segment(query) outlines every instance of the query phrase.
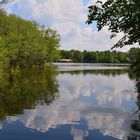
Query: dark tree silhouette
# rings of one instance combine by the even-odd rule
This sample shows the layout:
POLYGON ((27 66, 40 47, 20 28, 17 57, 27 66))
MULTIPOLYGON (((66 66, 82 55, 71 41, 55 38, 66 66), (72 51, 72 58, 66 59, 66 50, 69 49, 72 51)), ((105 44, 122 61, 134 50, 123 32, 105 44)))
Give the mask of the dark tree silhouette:
POLYGON ((111 38, 116 36, 118 34, 116 33, 123 32, 124 34, 124 36, 120 39, 118 43, 113 46, 113 48, 116 47, 122 47, 126 45, 131 45, 137 43, 139 43, 140 45, 140 1, 138 0, 108 0, 104 3, 101 2, 103 1, 98 0, 95 5, 93 5, 89 6, 89 11, 87 23, 90 24, 94 21, 97 22, 97 26, 98 30, 101 30, 104 26, 108 26, 110 31, 112 32, 111 38))

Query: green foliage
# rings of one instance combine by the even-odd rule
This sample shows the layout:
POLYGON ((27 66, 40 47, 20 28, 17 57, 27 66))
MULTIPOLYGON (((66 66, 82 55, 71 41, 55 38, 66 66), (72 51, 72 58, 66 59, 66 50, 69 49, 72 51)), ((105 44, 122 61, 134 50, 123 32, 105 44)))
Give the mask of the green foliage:
MULTIPOLYGON (((137 56, 138 57, 140 57, 140 56, 137 55, 140 55, 140 48, 131 48, 129 51, 129 58, 131 63, 132 61, 132 63, 136 61, 136 58, 138 60, 137 56)), ((140 59, 139 60, 140 62, 140 59)))
POLYGON ((130 60, 132 64, 130 68, 131 68, 131 72, 129 72, 133 74, 130 74, 133 76, 131 77, 135 77, 133 78, 139 81, 140 81, 140 48, 131 48, 129 52, 130 60))
POLYGON ((75 62, 83 62, 83 56, 82 52, 81 52, 78 50, 71 50, 70 53, 71 59, 75 62))
POLYGON ((68 51, 64 50, 60 50, 60 54, 62 59, 72 59, 73 62, 77 62, 82 63, 82 62, 87 63, 128 63, 129 61, 129 57, 127 53, 114 51, 94 51, 96 52, 92 51, 86 51, 86 50, 82 52, 77 50, 72 50, 68 51))
POLYGON ((94 21, 98 24, 97 25, 98 30, 101 30, 104 26, 108 26, 110 31, 112 32, 111 38, 117 35, 117 33, 122 32, 124 33, 124 35, 122 39, 120 39, 118 43, 113 46, 116 47, 122 47, 126 45, 130 45, 135 43, 139 43, 140 45, 140 1, 138 0, 108 0, 104 3, 101 2, 103 1, 98 0, 95 5, 93 5, 89 6, 89 11, 87 23, 90 24, 94 21))
POLYGON ((31 66, 39 67, 44 65, 45 63, 52 62, 58 58, 59 56, 58 47, 59 49, 60 36, 54 31, 52 29, 41 27, 35 22, 27 21, 15 16, 16 15, 8 15, 0 9, 0 58, 0 62, 9 67, 33 67, 31 66))

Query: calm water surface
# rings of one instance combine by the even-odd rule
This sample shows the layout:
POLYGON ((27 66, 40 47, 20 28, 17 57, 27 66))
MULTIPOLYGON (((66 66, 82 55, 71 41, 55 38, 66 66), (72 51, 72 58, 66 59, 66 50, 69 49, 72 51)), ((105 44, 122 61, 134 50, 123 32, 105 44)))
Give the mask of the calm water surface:
POLYGON ((138 93, 136 92, 135 81, 130 79, 127 70, 127 66, 102 65, 78 64, 55 64, 56 70, 49 68, 38 71, 34 70, 17 72, 13 74, 11 71, 5 72, 0 75, 0 140, 57 140, 65 140, 114 140, 121 139, 132 140, 140 138, 140 132, 133 128, 133 122, 138 120, 139 118, 138 114, 136 113, 138 109, 137 100, 138 93))

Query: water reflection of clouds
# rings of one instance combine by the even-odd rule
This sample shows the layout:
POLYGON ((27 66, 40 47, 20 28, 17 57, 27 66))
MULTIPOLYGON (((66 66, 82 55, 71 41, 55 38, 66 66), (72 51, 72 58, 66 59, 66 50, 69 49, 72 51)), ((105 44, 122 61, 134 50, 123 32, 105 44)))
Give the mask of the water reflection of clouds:
POLYGON ((128 121, 126 126, 126 119, 128 119, 127 114, 118 112, 111 114, 113 113, 104 113, 98 112, 94 111, 96 112, 91 112, 84 114, 85 119, 87 124, 87 130, 83 130, 76 128, 72 128, 72 133, 71 133, 74 139, 79 140, 84 140, 84 137, 87 137, 89 135, 89 131, 92 130, 98 129, 104 136, 109 136, 120 139, 123 139, 129 134, 127 133, 131 131, 129 125, 128 121), (119 115, 116 113, 120 113, 119 115))
POLYGON ((98 76, 92 75, 87 75, 85 76, 81 74, 81 75, 72 76, 70 75, 65 76, 65 75, 60 76, 59 79, 60 83, 63 82, 60 85, 60 94, 62 93, 65 97, 67 101, 67 97, 71 96, 72 100, 73 98, 77 98, 77 99, 82 96, 92 96, 89 98, 93 98, 93 101, 96 100, 96 103, 93 105, 103 105, 110 106, 110 104, 114 107, 124 108, 124 106, 122 106, 122 103, 127 101, 132 102, 131 100, 132 96, 136 96, 135 92, 134 94, 127 93, 129 94, 124 94, 124 90, 128 90, 128 87, 131 91, 132 90, 134 89, 133 85, 134 86, 133 82, 129 80, 129 78, 125 75, 114 77, 112 77, 108 78, 107 76, 103 76, 99 75, 98 76), (65 93, 64 95, 61 91, 64 91, 65 93))
POLYGON ((118 112, 114 113, 110 112, 106 113, 107 112, 100 113, 102 112, 96 112, 94 113, 86 114, 85 117, 87 121, 88 129, 90 130, 99 129, 102 134, 106 136, 106 135, 111 136, 115 138, 122 139, 126 136, 128 135, 128 131, 126 130, 126 126, 125 124, 127 119, 129 119, 127 112, 126 114, 122 112, 118 112))
MULTIPOLYGON (((49 106, 45 105, 40 105, 35 108, 37 109, 25 110, 23 114, 15 117, 14 116, 14 120, 19 120, 24 123, 26 127, 41 131, 47 131, 51 128, 55 128, 59 125, 71 124, 75 125, 77 123, 83 118, 87 124, 88 129, 84 131, 79 129, 72 128, 71 133, 75 140, 81 140, 88 135, 88 130, 99 129, 102 134, 111 136, 117 138, 121 139, 127 135, 128 131, 126 128, 126 121, 130 120, 130 116, 129 113, 135 105, 134 101, 131 100, 134 95, 130 93, 124 94, 124 90, 130 89, 134 89, 132 80, 131 82, 127 76, 128 75, 123 75, 115 77, 110 77, 98 75, 99 76, 93 75, 87 75, 85 76, 81 74, 74 76, 66 74, 67 75, 63 74, 58 76, 59 86, 60 84, 59 93, 59 97, 51 104, 49 106), (123 103, 126 102, 132 102, 130 107, 127 111, 123 103)), ((9 117, 9 121, 13 121, 13 117, 9 117)))
POLYGON ((72 137, 73 135, 73 140, 84 140, 84 137, 87 137, 89 135, 87 130, 77 129, 73 127, 72 126, 71 133, 72 137))

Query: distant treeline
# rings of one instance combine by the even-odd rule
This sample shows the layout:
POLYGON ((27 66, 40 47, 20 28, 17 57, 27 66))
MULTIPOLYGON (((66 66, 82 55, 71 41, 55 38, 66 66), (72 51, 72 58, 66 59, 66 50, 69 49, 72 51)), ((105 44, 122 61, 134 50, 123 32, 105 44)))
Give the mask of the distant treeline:
POLYGON ((107 50, 109 51, 88 51, 84 50, 86 51, 72 50, 69 51, 65 50, 60 50, 60 53, 61 59, 71 59, 73 62, 78 63, 130 63, 134 61, 135 61, 136 55, 140 52, 140 48, 132 48, 127 52, 113 51, 107 50))
POLYGON ((0 7, 0 63, 6 66, 7 67, 13 68, 18 67, 31 67, 33 66, 38 67, 42 66, 46 63, 56 61, 54 60, 58 59, 59 54, 58 47, 59 49, 60 38, 56 31, 53 30, 49 28, 45 28, 44 26, 41 26, 34 21, 28 21, 16 16, 12 14, 9 14, 5 13, 0 7))

